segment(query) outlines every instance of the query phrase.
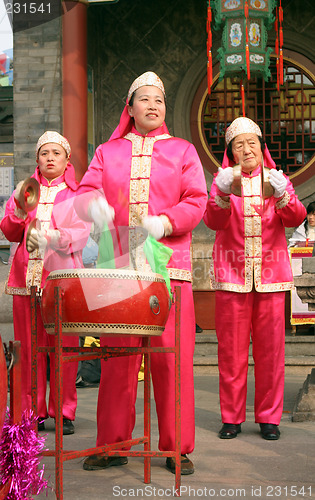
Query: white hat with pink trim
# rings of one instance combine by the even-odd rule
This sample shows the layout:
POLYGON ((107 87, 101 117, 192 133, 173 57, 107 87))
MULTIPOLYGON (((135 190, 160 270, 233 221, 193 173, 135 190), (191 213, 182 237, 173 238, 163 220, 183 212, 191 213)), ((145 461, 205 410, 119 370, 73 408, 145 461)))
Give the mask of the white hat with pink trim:
POLYGON ((59 144, 59 145, 63 147, 67 155, 67 158, 69 158, 71 153, 71 148, 69 143, 67 139, 56 131, 46 131, 38 140, 36 147, 36 160, 38 160, 38 154, 40 149, 44 144, 53 143, 59 144))
POLYGON ((260 127, 252 120, 246 117, 237 117, 231 124, 226 131, 225 137, 227 146, 236 136, 241 134, 248 133, 254 133, 261 137, 262 137, 262 133, 260 127))
POLYGON ((153 72, 149 71, 144 73, 134 80, 128 92, 127 102, 128 104, 133 93, 141 87, 144 86, 154 86, 160 89, 164 95, 165 97, 165 91, 163 83, 161 79, 153 72))

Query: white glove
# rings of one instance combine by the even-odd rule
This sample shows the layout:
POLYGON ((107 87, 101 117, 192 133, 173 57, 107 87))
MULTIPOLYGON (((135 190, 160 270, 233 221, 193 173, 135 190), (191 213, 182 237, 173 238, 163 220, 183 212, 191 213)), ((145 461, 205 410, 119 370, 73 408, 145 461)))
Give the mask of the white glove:
POLYGON ((47 245, 47 240, 44 235, 43 231, 40 229, 33 228, 28 236, 26 243, 26 248, 29 253, 33 252, 36 249, 40 249, 44 252, 47 245))
POLYGON ((142 226, 147 230, 149 234, 155 238, 156 240, 160 240, 164 235, 164 226, 160 216, 145 216, 142 221, 142 226))
POLYGON ((278 171, 274 168, 270 170, 269 175, 269 180, 271 185, 274 189, 274 197, 276 198, 280 198, 284 195, 286 188, 287 183, 287 179, 284 177, 282 169, 278 171))
POLYGON ((43 255, 47 246, 55 247, 56 246, 60 237, 60 231, 51 229, 50 230, 44 231, 40 229, 33 228, 27 240, 26 244, 26 248, 29 253, 38 248, 43 255))
POLYGON ((115 214, 114 208, 109 205, 107 201, 104 197, 99 197, 94 199, 89 203, 88 210, 88 214, 97 226, 101 229, 103 229, 104 223, 108 224, 114 220, 115 214))
POLYGON ((218 172, 218 174, 215 179, 216 180, 216 184, 219 190, 227 194, 231 194, 231 187, 233 180, 233 168, 231 167, 227 167, 224 169, 221 167, 219 167, 218 172))

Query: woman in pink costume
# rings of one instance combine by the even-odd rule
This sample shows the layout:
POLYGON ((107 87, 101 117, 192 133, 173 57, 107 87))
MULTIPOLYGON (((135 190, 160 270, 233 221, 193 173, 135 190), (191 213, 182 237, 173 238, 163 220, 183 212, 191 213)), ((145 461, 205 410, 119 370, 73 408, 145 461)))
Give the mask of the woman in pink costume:
MULTIPOLYGON (((13 258, 6 286, 6 293, 13 295, 13 314, 15 339, 21 341, 22 383, 22 410, 31 409, 31 319, 30 292, 32 284, 41 290, 50 271, 60 269, 79 268, 83 267, 81 254, 89 235, 90 225, 79 219, 73 208, 73 201, 78 185, 75 179, 74 167, 69 161, 71 150, 68 140, 55 131, 47 131, 39 138, 36 149, 36 158, 38 165, 33 176, 40 184, 40 195, 37 207, 28 213, 24 211, 18 201, 23 181, 18 184, 16 189, 6 205, 5 214, 0 224, 1 229, 9 241, 19 243, 13 258), (26 237, 30 223, 36 218, 40 221, 41 229, 33 228, 28 239, 26 237)), ((37 408, 40 419, 55 417, 54 355, 50 355, 50 389, 48 411, 46 404, 47 357, 44 353, 38 355, 38 385, 37 408)), ((77 404, 77 397, 75 383, 77 371, 77 363, 66 363, 64 367, 63 406, 63 434, 74 434, 73 422, 77 404)), ((37 321, 38 337, 40 345, 54 345, 54 336, 47 334, 42 323, 41 314, 38 308, 37 321)), ((78 346, 78 337, 64 337, 63 346, 78 346)), ((45 429, 44 422, 39 422, 39 430, 45 429)))
POLYGON ((216 331, 218 339, 218 352, 221 414, 223 425, 218 436, 223 439, 235 438, 241 431, 241 424, 246 419, 246 406, 248 353, 251 336, 255 369, 255 421, 259 424, 263 439, 275 440, 280 436, 279 425, 283 409, 285 329, 285 291, 294 288, 285 235, 285 228, 299 225, 305 216, 305 209, 295 194, 292 184, 282 171, 278 171, 263 140, 261 131, 257 124, 248 118, 241 117, 234 120, 226 132, 227 149, 224 156, 223 163, 213 182, 204 218, 206 225, 217 232, 213 252, 213 264, 210 272, 211 286, 216 292, 216 331), (273 195, 266 199, 262 195, 261 170, 262 166, 269 168, 269 182, 273 189, 273 195), (241 197, 233 194, 233 167, 237 163, 241 168, 241 197))
MULTIPOLYGON (((173 249, 173 254, 168 265, 172 287, 180 284, 182 293, 181 371, 182 431, 181 435, 182 457, 181 474, 190 474, 194 472, 193 464, 187 456, 194 448, 194 400, 193 357, 195 338, 195 322, 191 278, 191 261, 190 257, 191 233, 203 216, 207 197, 203 169, 194 146, 185 140, 170 136, 165 123, 165 95, 163 83, 155 73, 147 72, 136 79, 130 87, 127 100, 119 125, 108 142, 98 147, 87 172, 81 181, 78 194, 89 197, 89 204, 79 202, 77 208, 82 217, 90 216, 99 226, 114 219, 116 231, 123 227, 132 228, 141 224, 156 239, 173 249), (96 196, 91 190, 103 190, 106 198, 96 196)), ((97 446, 131 439, 135 421, 135 405, 138 375, 142 357, 138 355, 102 361, 102 369, 97 412, 97 446)), ((175 450, 175 384, 174 355, 154 353, 152 357, 152 375, 159 427, 159 450, 175 450)), ((83 469, 94 470, 127 463, 127 457, 104 457, 100 455, 86 458, 83 469)), ((174 307, 172 307, 167 325, 161 337, 153 337, 151 341, 153 346, 174 346, 174 307)), ((136 231, 129 230, 129 253, 133 253, 138 270, 145 270, 148 266, 138 244, 136 231)), ((131 336, 130 339, 102 339, 102 345, 138 346, 142 340, 131 336)), ((175 461, 167 457, 166 468, 175 473, 175 461)))

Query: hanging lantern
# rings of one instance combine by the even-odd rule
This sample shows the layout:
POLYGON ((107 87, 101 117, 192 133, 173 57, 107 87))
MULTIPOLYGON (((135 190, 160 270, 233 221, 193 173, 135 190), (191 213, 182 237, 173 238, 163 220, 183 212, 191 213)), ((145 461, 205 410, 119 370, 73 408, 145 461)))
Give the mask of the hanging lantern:
MULTIPOLYGON (((225 76, 232 76, 239 75, 242 79, 245 75, 248 81, 252 75, 261 76, 266 80, 270 79, 271 74, 269 69, 271 48, 266 46, 267 40, 267 32, 273 26, 275 19, 273 12, 277 4, 277 0, 212 0, 212 9, 214 20, 214 29, 223 29, 222 38, 222 45, 218 50, 218 55, 220 62, 220 80, 225 76)), ((279 39, 282 39, 282 25, 279 18, 279 39)), ((282 56, 282 46, 280 41, 280 52, 282 56)))

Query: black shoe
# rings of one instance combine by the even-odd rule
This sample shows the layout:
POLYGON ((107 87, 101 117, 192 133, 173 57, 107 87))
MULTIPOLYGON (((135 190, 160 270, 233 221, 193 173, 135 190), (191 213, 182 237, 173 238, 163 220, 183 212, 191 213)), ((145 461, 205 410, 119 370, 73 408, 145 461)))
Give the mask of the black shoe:
POLYGON ((196 333, 202 333, 203 331, 203 330, 197 323, 196 325, 196 333))
POLYGON ((102 455, 91 455, 84 460, 83 465, 83 469, 91 471, 92 470, 98 470, 105 469, 112 466, 120 466, 124 465, 128 463, 128 458, 126 457, 114 456, 110 457, 106 457, 102 455))
MULTIPOLYGON (((182 455, 181 456, 181 475, 189 475, 194 473, 194 467, 193 462, 187 457, 188 456, 184 454, 182 455)), ((175 462, 175 458, 171 457, 167 457, 166 462, 166 468, 175 475, 176 469, 175 462)))
POLYGON ((71 420, 69 419, 63 418, 63 435, 69 435, 74 434, 75 431, 74 426, 71 420))
POLYGON ((76 380, 76 388, 94 388, 99 386, 99 383, 91 383, 86 381, 80 377, 76 380))
POLYGON ((261 434, 264 439, 269 440, 278 440, 280 436, 280 431, 277 425, 273 424, 264 423, 260 423, 261 434))
POLYGON ((39 421, 37 422, 37 426, 38 432, 46 430, 45 429, 45 424, 44 420, 39 421))
POLYGON ((232 439, 238 436, 236 435, 241 432, 241 424, 234 424, 224 423, 222 427, 219 432, 219 437, 222 439, 232 439))

